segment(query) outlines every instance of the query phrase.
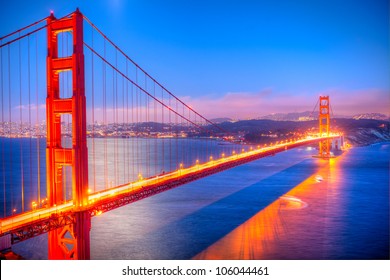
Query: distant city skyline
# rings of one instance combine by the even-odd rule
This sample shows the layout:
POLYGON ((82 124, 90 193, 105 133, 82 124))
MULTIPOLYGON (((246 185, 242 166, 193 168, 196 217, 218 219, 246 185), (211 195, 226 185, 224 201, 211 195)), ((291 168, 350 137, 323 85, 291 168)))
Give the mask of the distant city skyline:
POLYGON ((235 119, 255 118, 273 113, 309 111, 313 109, 319 95, 329 95, 335 115, 351 115, 367 113, 380 113, 389 115, 390 102, 389 1, 293 1, 264 2, 260 1, 119 1, 50 1, 38 0, 33 2, 27 1, 8 1, 1 4, 0 36, 5 35, 36 20, 46 16, 52 11, 58 18, 74 11, 77 7, 101 29, 134 60, 167 88, 207 118, 229 117, 235 119))

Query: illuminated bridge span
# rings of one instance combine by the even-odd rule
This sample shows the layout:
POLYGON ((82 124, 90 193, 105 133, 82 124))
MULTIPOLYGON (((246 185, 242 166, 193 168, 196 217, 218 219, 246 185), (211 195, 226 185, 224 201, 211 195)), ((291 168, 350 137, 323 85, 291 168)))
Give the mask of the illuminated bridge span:
POLYGON ((111 210, 201 178, 255 160, 304 145, 319 143, 319 158, 330 158, 331 141, 340 139, 341 135, 330 133, 330 105, 328 96, 321 96, 319 100, 319 132, 308 136, 299 131, 289 139, 265 146, 250 146, 242 144, 238 136, 226 131, 197 112, 168 90, 130 58, 88 19, 78 11, 59 19, 50 16, 0 38, 1 142, 1 226, 0 233, 3 243, 14 244, 44 233, 48 233, 50 259, 90 259, 91 218, 111 210))

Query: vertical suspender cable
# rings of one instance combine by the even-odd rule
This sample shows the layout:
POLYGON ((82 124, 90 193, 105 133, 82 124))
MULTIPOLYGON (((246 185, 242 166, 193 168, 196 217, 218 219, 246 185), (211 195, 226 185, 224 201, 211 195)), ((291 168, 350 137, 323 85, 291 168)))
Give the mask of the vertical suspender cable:
MULTIPOLYGON (((156 102, 153 102, 154 106, 153 111, 154 109, 154 134, 154 151, 153 149, 154 157, 154 174, 158 174, 158 166, 157 141, 158 141, 157 136, 158 129, 157 112, 157 106, 156 102)), ((154 82, 153 84, 153 92, 154 98, 156 95, 156 87, 154 82)))
MULTIPOLYGON (((200 145, 196 145, 199 147, 196 149, 196 156, 195 163, 196 165, 199 160, 199 157, 200 145)), ((197 123, 197 117, 195 113, 194 119, 195 121, 193 122, 197 123)), ((194 129, 198 129, 196 128, 194 127, 194 129)))
MULTIPOLYGON (((114 162, 114 168, 112 176, 113 176, 113 180, 116 186, 117 182, 116 178, 117 172, 117 132, 116 111, 116 95, 115 80, 114 75, 115 77, 115 72, 113 68, 112 75, 112 107, 113 105, 112 112, 113 112, 112 117, 112 121, 114 128, 114 140, 113 138, 114 146, 114 156, 113 154, 114 162)), ((112 187, 113 186, 111 182, 110 183, 110 187, 112 187)))
MULTIPOLYGON (((193 137, 191 136, 192 137, 188 140, 192 141, 190 143, 191 153, 190 157, 187 158, 189 166, 190 165, 194 164, 193 163, 192 161, 194 160, 195 154, 194 150, 195 151, 197 147, 195 142, 194 141, 193 137)), ((192 125, 193 124, 189 123, 187 125, 187 132, 189 136, 192 134, 192 125)), ((188 110, 188 118, 191 119, 191 112, 192 111, 188 110)), ((194 121, 196 124, 195 118, 194 121)), ((194 128, 195 130, 195 125, 194 128)))
MULTIPOLYGON (((146 139, 147 149, 146 148, 147 158, 147 175, 149 178, 151 174, 150 171, 151 158, 150 153, 150 131, 148 131, 149 129, 150 124, 149 113, 149 102, 148 97, 149 96, 145 95, 145 105, 146 123, 147 124, 146 127, 147 131, 145 131, 147 134, 148 135, 146 139)), ((145 75, 145 90, 147 90, 147 78, 145 75)))
POLYGON ((331 121, 333 121, 333 125, 336 125, 336 121, 332 107, 330 103, 329 102, 329 106, 331 111, 331 121))
POLYGON ((168 109, 169 117, 169 129, 170 133, 169 142, 169 171, 172 171, 172 137, 171 139, 173 131, 172 130, 171 110, 171 96, 168 96, 169 100, 169 106, 168 104, 169 111, 168 109))
MULTIPOLYGON (((27 66, 28 74, 28 104, 29 110, 28 110, 29 130, 29 178, 30 182, 29 183, 29 189, 31 196, 35 196, 33 191, 32 162, 32 132, 31 127, 32 129, 31 110, 31 72, 30 65, 31 67, 30 58, 30 36, 27 37, 28 41, 28 68, 27 66)), ((40 207, 39 203, 37 207, 40 207)))
POLYGON ((134 139, 134 137, 133 139, 135 131, 134 122, 135 119, 134 114, 134 102, 135 98, 134 89, 134 85, 131 85, 131 119, 132 127, 131 125, 132 131, 131 146, 131 150, 132 168, 132 181, 135 181, 136 179, 135 158, 134 139))
POLYGON ((125 144, 126 146, 125 129, 125 89, 125 84, 124 77, 122 77, 122 104, 121 108, 122 116, 121 133, 122 139, 122 146, 121 144, 123 151, 122 150, 123 160, 123 177, 122 184, 125 183, 126 183, 126 154, 127 150, 125 144))
MULTIPOLYGON (((129 149, 129 112, 128 114, 129 108, 129 98, 128 93, 129 95, 128 85, 128 81, 125 81, 126 85, 126 91, 125 89, 126 97, 126 139, 125 146, 126 144, 126 163, 125 161, 127 173, 126 181, 130 182, 129 167, 129 156, 130 158, 129 149)), ((128 76, 128 63, 126 59, 126 76, 128 76)))
MULTIPOLYGON (((108 129, 107 120, 107 110, 106 105, 107 107, 106 100, 106 88, 107 84, 106 77, 106 65, 103 60, 102 64, 103 66, 102 77, 103 75, 103 121, 104 141, 104 186, 105 190, 107 188, 109 184, 108 180, 107 159, 107 133, 108 129)), ((106 44, 105 39, 103 43, 104 45, 104 58, 106 58, 106 44)))
MULTIPOLYGON (((9 135, 12 136, 12 121, 11 102, 11 94, 12 96, 11 89, 11 62, 10 58, 11 54, 10 45, 8 45, 8 112, 9 118, 8 116, 9 131, 9 135)), ((14 202, 14 193, 13 188, 14 190, 13 181, 13 169, 12 171, 13 166, 12 161, 10 161, 9 168, 10 166, 9 183, 11 199, 11 208, 13 213, 17 211, 19 209, 13 208, 15 207, 14 202)), ((9 141, 9 155, 11 160, 13 158, 13 152, 12 154, 13 149, 12 145, 12 141, 9 141)))
MULTIPOLYGON (((113 89, 115 86, 114 97, 114 110, 115 130, 115 136, 114 141, 115 139, 114 154, 115 168, 114 173, 115 177, 115 186, 118 185, 118 171, 119 165, 118 144, 118 124, 119 126, 118 119, 118 91, 117 76, 117 72, 113 70, 113 89), (115 78, 114 80, 114 76, 115 74, 115 78), (115 81, 115 85, 114 87, 114 83, 115 81)), ((115 62, 117 68, 117 51, 115 51, 115 62)))
MULTIPOLYGON (((6 192, 5 171, 4 145, 5 139, 4 140, 5 135, 5 131, 4 112, 4 87, 3 72, 4 74, 3 67, 3 50, 4 49, 0 48, 0 67, 1 71, 0 74, 0 78, 1 88, 0 86, 1 94, 1 120, 2 132, 1 147, 1 158, 2 164, 1 168, 3 187, 3 217, 6 217, 6 192)), ((2 40, 0 40, 0 44, 2 44, 2 40)))
POLYGON ((164 173, 165 167, 165 143, 166 143, 164 135, 165 131, 164 113, 164 108, 162 104, 164 103, 164 95, 162 87, 161 89, 161 101, 162 99, 161 110, 162 125, 162 129, 163 137, 161 142, 162 150, 162 173, 164 173))
MULTIPOLYGON (((190 123, 188 122, 186 122, 186 128, 185 130, 187 134, 187 140, 188 146, 187 150, 190 150, 186 157, 187 164, 190 164, 190 159, 192 158, 193 144, 192 140, 193 139, 189 138, 190 127, 190 123)), ((191 119, 191 112, 192 111, 188 110, 188 119, 191 119)))
POLYGON ((37 139, 36 137, 37 143, 36 147, 37 151, 37 185, 38 187, 37 191, 38 201, 38 205, 41 205, 41 188, 40 167, 40 132, 39 115, 39 111, 38 86, 38 79, 39 75, 38 68, 39 70, 38 63, 38 34, 36 34, 36 51, 35 49, 36 57, 36 70, 35 68, 36 76, 36 89, 35 87, 36 95, 36 133, 37 139))
MULTIPOLYGON (((95 139, 95 100, 94 79, 94 55, 92 51, 91 54, 91 67, 92 71, 91 75, 91 88, 92 110, 92 147, 93 167, 93 191, 95 194, 96 190, 96 160, 95 139)), ((92 46, 94 49, 94 30, 92 27, 92 46)))
MULTIPOLYGON (((21 47, 21 43, 20 39, 18 43, 19 63, 19 102, 19 110, 20 126, 20 130, 19 134, 23 132, 23 128, 22 99, 22 68, 21 47)), ((24 161, 23 154, 24 156, 23 147, 23 138, 22 140, 23 135, 19 135, 20 152, 20 162, 21 172, 20 176, 21 180, 21 201, 22 199, 21 211, 24 212, 24 184, 25 186, 24 177, 24 161)), ((19 31, 19 35, 20 37, 20 33, 19 31)))
POLYGON ((145 141, 144 137, 143 130, 146 125, 146 102, 147 96, 143 95, 145 94, 140 94, 140 122, 141 124, 139 128, 141 137, 140 139, 141 151, 143 171, 142 173, 143 178, 147 177, 147 150, 147 141, 145 141))
MULTIPOLYGON (((190 152, 188 148, 189 148, 188 138, 187 137, 187 141, 183 141, 182 156, 182 162, 184 163, 188 162, 186 161, 187 157, 185 151, 189 151, 187 152, 187 156, 190 152)), ((188 123, 186 120, 182 119, 182 127, 181 129, 183 134, 183 138, 186 134, 187 130, 186 128, 188 123)), ((185 108, 186 107, 182 106, 182 113, 185 117, 185 108)))
MULTIPOLYGON (((179 121, 178 116, 179 115, 175 114, 175 118, 176 134, 176 167, 177 169, 180 165, 179 156, 179 121)), ((178 103, 177 99, 176 102, 176 112, 179 112, 178 103)))
POLYGON ((131 149, 132 167, 132 171, 133 181, 135 181, 137 177, 136 177, 135 158, 135 142, 134 138, 135 134, 135 118, 134 114, 135 114, 134 106, 135 102, 134 85, 131 85, 131 100, 132 98, 131 105, 131 116, 132 130, 131 149))
MULTIPOLYGON (((139 90, 137 87, 136 92, 136 125, 136 157, 137 163, 136 161, 137 166, 137 170, 138 178, 140 177, 140 163, 139 152, 140 148, 138 144, 139 144, 139 140, 138 142, 139 136, 138 130, 139 126, 139 118, 138 114, 139 108, 139 90)), ((136 84, 138 84, 138 70, 136 67, 136 84)))

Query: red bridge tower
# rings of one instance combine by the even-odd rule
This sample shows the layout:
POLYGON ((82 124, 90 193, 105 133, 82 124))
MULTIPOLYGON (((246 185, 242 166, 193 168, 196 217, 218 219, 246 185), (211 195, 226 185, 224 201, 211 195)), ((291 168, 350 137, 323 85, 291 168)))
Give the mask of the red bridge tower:
POLYGON ((71 225, 49 232, 49 259, 90 259, 90 229, 91 217, 85 209, 88 202, 88 159, 86 139, 86 106, 84 82, 83 26, 83 17, 78 9, 68 17, 58 20, 52 14, 47 20, 48 42, 47 67, 47 95, 46 104, 47 126, 47 149, 46 153, 47 177, 47 193, 49 206, 64 204, 63 183, 63 166, 70 166, 72 170, 72 193, 75 215, 75 223, 71 225), (73 55, 66 57, 58 57, 58 35, 62 32, 70 32, 73 37, 73 55), (61 119, 63 114, 70 114, 72 118, 72 148, 64 148, 62 144, 61 119), (72 98, 60 98, 60 75, 61 71, 72 71, 72 98))
MULTIPOLYGON (((330 111, 329 96, 320 96, 319 99, 319 136, 321 137, 325 136, 329 136, 330 130, 330 111)), ((327 158, 331 157, 330 152, 330 139, 326 139, 319 142, 319 154, 318 156, 322 158, 327 158)))

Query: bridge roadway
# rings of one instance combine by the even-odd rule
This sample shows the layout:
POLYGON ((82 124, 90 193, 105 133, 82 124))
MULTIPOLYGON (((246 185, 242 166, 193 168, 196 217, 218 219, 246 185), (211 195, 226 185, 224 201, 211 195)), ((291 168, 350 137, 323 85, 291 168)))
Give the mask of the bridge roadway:
POLYGON ((187 183, 257 159, 268 156, 290 149, 306 145, 313 144, 325 139, 332 139, 341 136, 336 133, 326 137, 309 137, 291 142, 279 144, 273 146, 256 149, 252 149, 246 152, 239 153, 235 153, 229 156, 224 156, 218 159, 212 159, 208 162, 202 164, 198 163, 193 166, 185 168, 181 168, 173 172, 162 174, 94 193, 89 195, 88 204, 78 207, 71 202, 51 207, 36 209, 23 213, 4 218, 0 220, 0 237, 11 233, 11 243, 14 244, 52 230, 75 222, 75 211, 88 211, 91 216, 96 216, 108 211, 139 200, 187 183))

